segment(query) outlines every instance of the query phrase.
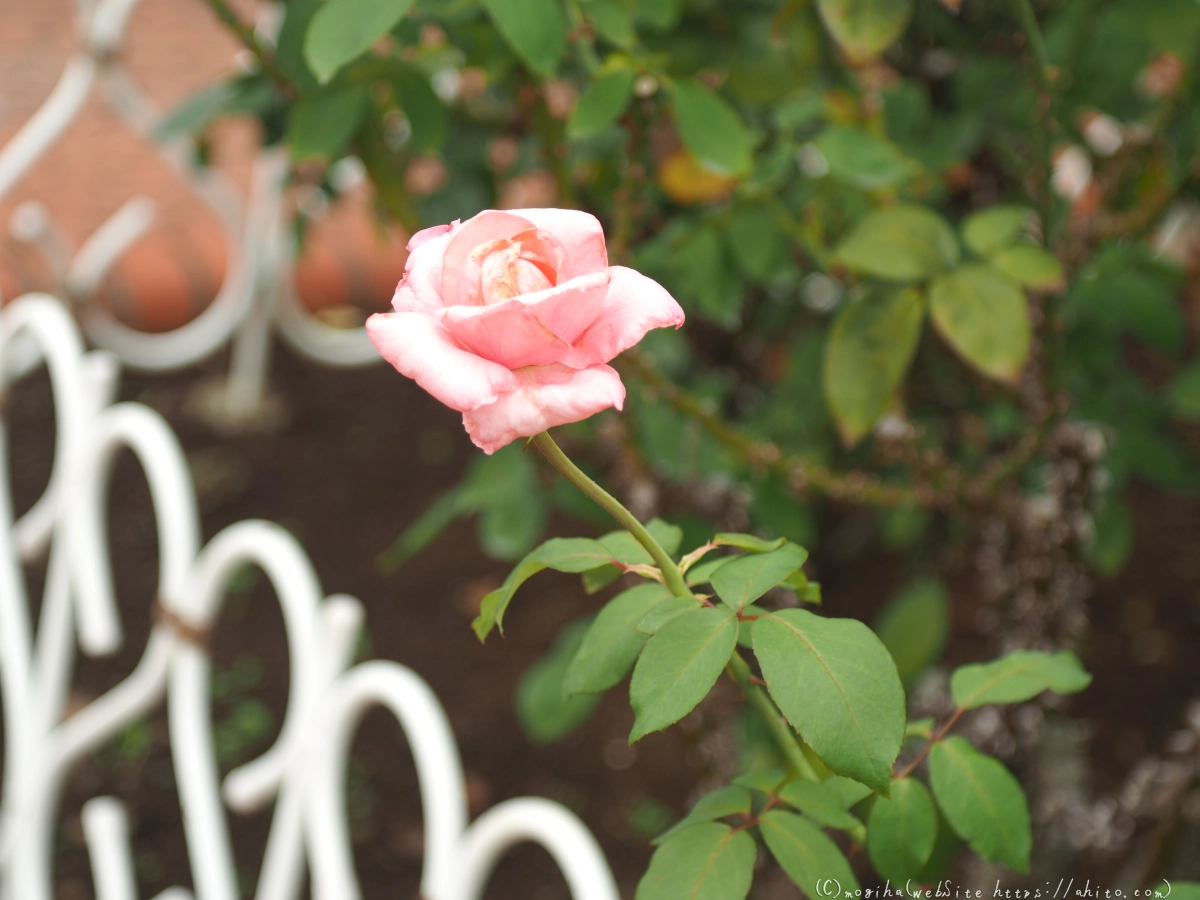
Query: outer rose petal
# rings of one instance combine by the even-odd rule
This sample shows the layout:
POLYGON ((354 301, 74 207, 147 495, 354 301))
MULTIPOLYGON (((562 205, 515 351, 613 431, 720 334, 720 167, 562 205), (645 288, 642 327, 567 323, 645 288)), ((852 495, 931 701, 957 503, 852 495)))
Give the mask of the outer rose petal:
POLYGON ((460 283, 460 277, 465 263, 472 250, 480 245, 504 238, 508 238, 534 227, 530 221, 514 213, 491 210, 485 210, 454 229, 445 248, 440 277, 440 294, 445 305, 461 304, 467 301, 460 283))
POLYGON ((626 391, 616 371, 604 365, 578 370, 556 364, 548 366, 526 368, 517 373, 525 384, 518 390, 502 396, 494 403, 463 414, 464 426, 475 445, 490 454, 518 438, 533 436, 549 428, 582 420, 610 407, 622 408, 626 391))
POLYGON ((410 378, 439 401, 456 410, 466 412, 494 403, 503 395, 521 388, 523 382, 509 369, 466 351, 435 318, 418 313, 384 313, 372 315, 366 322, 367 333, 378 352, 402 374, 410 378))
POLYGON ((609 272, 605 270, 547 289, 518 296, 502 302, 486 306, 455 305, 433 313, 464 346, 481 356, 511 368, 558 362, 572 352, 571 343, 578 339, 595 320, 605 306, 610 280, 609 272))
POLYGON ((565 251, 565 261, 559 273, 559 283, 587 274, 603 271, 609 266, 603 229, 599 221, 591 214, 576 210, 550 208, 514 209, 509 212, 533 223, 538 229, 552 234, 563 244, 565 251))
POLYGON ((455 225, 430 228, 415 234, 408 244, 410 253, 405 266, 405 273, 394 294, 392 305, 396 312, 431 312, 442 307, 444 303, 441 291, 443 257, 456 229, 462 227, 455 225))
POLYGON ((685 319, 682 309, 666 290, 655 281, 629 268, 615 265, 609 269, 611 278, 605 302, 594 322, 574 344, 571 354, 561 361, 566 365, 583 368, 607 362, 623 351, 635 345, 652 329, 669 326, 680 327, 685 319))

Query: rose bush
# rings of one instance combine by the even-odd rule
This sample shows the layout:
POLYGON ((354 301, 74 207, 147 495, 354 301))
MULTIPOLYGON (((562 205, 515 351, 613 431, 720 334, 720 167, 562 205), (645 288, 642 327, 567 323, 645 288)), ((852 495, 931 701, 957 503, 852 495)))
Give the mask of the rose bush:
POLYGON ((652 328, 683 325, 684 312, 668 292, 656 282, 627 267, 609 266, 602 227, 593 215, 573 210, 532 209, 510 211, 485 210, 467 221, 425 229, 412 237, 406 269, 392 301, 395 312, 373 315, 366 323, 371 340, 384 358, 440 401, 463 413, 464 426, 475 444, 489 454, 518 438, 532 436, 554 426, 579 421, 610 407, 622 408, 626 392, 617 372, 605 363, 640 340, 652 328))

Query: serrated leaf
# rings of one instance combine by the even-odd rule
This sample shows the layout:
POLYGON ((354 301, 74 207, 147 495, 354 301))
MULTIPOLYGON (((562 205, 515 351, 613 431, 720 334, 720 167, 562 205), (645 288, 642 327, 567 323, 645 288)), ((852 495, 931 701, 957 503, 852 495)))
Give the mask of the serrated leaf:
POLYGON ((710 578, 713 588, 724 603, 736 612, 740 612, 772 588, 780 584, 790 575, 804 564, 808 555, 807 551, 798 545, 788 543, 774 551, 747 554, 732 560, 717 569, 710 578))
POLYGON ((849 444, 855 443, 865 435, 890 405, 916 350, 919 341, 924 305, 919 291, 910 288, 900 291, 877 289, 845 305, 839 314, 827 339, 823 370, 823 384, 826 398, 843 439, 849 444))
POLYGON ((823 618, 805 610, 792 609, 757 618, 753 631, 754 647, 769 691, 782 712, 830 770, 856 780, 885 795, 890 787, 892 767, 900 749, 906 720, 904 694, 891 656, 869 627, 856 620, 823 618))
POLYGON ((894 144, 859 127, 833 123, 815 139, 814 144, 828 163, 830 178, 865 191, 897 186, 910 180, 921 172, 920 164, 905 156, 894 144))
POLYGON ((828 29, 852 61, 863 62, 880 53, 902 34, 912 14, 912 0, 818 0, 818 8, 828 29))
POLYGON ((787 874, 809 898, 819 898, 826 895, 818 891, 817 884, 829 880, 836 881, 842 892, 854 892, 860 889, 852 870, 839 848, 822 830, 798 815, 778 809, 771 809, 760 816, 759 825, 762 836, 770 852, 787 874))
POLYGON ((518 683, 514 698, 518 720, 526 736, 535 743, 543 744, 558 740, 573 731, 589 717, 599 701, 599 696, 587 695, 567 698, 564 694, 564 678, 590 624, 590 620, 575 622, 564 628, 550 650, 529 668, 518 683))
POLYGON ((734 176, 746 175, 752 167, 752 136, 736 111, 725 100, 694 81, 681 81, 676 83, 672 99, 676 127, 684 144, 701 163, 719 173, 734 176))
POLYGON ((510 573, 500 587, 486 595, 481 602, 480 613, 471 625, 482 642, 494 627, 502 628, 503 617, 512 598, 519 587, 532 576, 548 568, 563 572, 576 574, 613 563, 613 557, 598 541, 586 538, 553 538, 528 553, 510 573))
POLYGON ((924 785, 912 777, 894 781, 890 799, 878 798, 872 808, 868 821, 867 848, 872 864, 881 876, 895 884, 902 885, 910 879, 916 879, 930 858, 936 842, 938 818, 933 801, 924 785))
POLYGON ((1064 273, 1060 262, 1053 254, 1041 247, 1027 243, 1018 243, 997 252, 991 259, 991 264, 1018 284, 1037 290, 1048 291, 1061 290, 1064 286, 1064 273))
POLYGON ((935 278, 930 287, 930 311, 933 322, 945 340, 965 361, 988 377, 1007 382, 1016 381, 1028 356, 1031 330, 1026 298, 1020 288, 1009 278, 987 264, 967 264, 955 271, 935 278))
POLYGON ((1034 217, 1034 212, 1027 207, 1017 205, 1001 204, 974 213, 965 220, 962 226, 963 239, 968 248, 981 257, 989 257, 1016 242, 1027 230, 1034 217))
POLYGON ((740 549, 748 553, 767 553, 779 549, 789 542, 783 537, 768 541, 752 534, 736 533, 718 533, 712 538, 712 543, 718 546, 728 546, 740 549))
POLYGON ((685 828, 698 824, 738 814, 749 814, 751 807, 751 797, 750 790, 743 786, 731 785, 705 795, 697 802, 686 816, 665 832, 653 839, 651 843, 656 846, 665 842, 685 828))
POLYGON ((618 594, 603 608, 592 623, 567 671, 563 689, 569 693, 604 691, 618 683, 630 670, 648 638, 647 634, 637 631, 637 626, 656 605, 671 596, 665 587, 655 584, 644 584, 618 594))
POLYGON ((489 14, 498 31, 519 58, 534 72, 546 78, 552 77, 567 48, 567 24, 560 4, 554 0, 480 0, 483 6, 489 14))
POLYGON ((938 582, 925 580, 911 585, 889 600, 877 616, 873 629, 892 655, 902 682, 907 683, 939 660, 949 634, 949 607, 944 586, 938 582))
POLYGON ((825 826, 840 829, 852 829, 862 824, 857 818, 848 812, 849 804, 845 804, 837 791, 823 782, 797 780, 789 783, 780 791, 779 796, 784 802, 825 826))
POLYGON ((749 892, 757 849, 754 840, 746 830, 734 831, 728 826, 718 823, 702 823, 682 830, 664 843, 655 851, 647 871, 638 885, 634 900, 743 900, 749 892))
POLYGON ((632 97, 632 89, 636 73, 630 69, 620 69, 597 77, 580 96, 568 120, 567 131, 568 137, 576 140, 589 138, 605 130, 614 124, 627 108, 632 97))
POLYGON ((310 69, 321 83, 326 83, 345 65, 365 52, 379 39, 394 27, 413 4, 414 0, 324 0, 311 19, 305 32, 304 57, 310 69))
POLYGON ((862 218, 835 249, 835 261, 854 271, 889 281, 905 283, 921 281, 957 265, 960 257, 959 245, 953 231, 941 216, 929 208, 915 204, 902 204, 874 210, 862 218))
POLYGON ((1047 690, 1062 694, 1076 693, 1086 688, 1092 679, 1076 656, 1069 651, 1061 651, 1053 654, 1039 651, 1021 650, 1012 652, 992 662, 967 665, 956 669, 951 678, 951 692, 954 703, 959 707, 970 709, 985 705, 1024 702, 1047 690))
POLYGON ((362 120, 367 104, 367 90, 361 86, 339 90, 318 92, 300 99, 291 109, 286 136, 286 143, 293 159, 298 160, 320 159, 333 160, 341 156, 362 120))
POLYGON ((679 615, 662 626, 647 643, 636 665, 630 687, 630 698, 636 717, 630 737, 632 743, 649 733, 663 729, 677 721, 689 712, 707 695, 728 662, 736 644, 738 629, 735 615, 728 609, 706 607, 679 615))
POLYGON ((680 615, 703 608, 703 604, 699 599, 674 597, 672 596, 660 602, 637 624, 637 630, 648 635, 652 635, 662 628, 666 623, 680 615))
POLYGON ((1020 784, 999 760, 981 753, 962 737, 951 736, 934 745, 929 756, 931 783, 937 801, 954 831, 978 854, 988 860, 1000 863, 1021 872, 1028 872, 1032 840, 1029 809, 1020 784))

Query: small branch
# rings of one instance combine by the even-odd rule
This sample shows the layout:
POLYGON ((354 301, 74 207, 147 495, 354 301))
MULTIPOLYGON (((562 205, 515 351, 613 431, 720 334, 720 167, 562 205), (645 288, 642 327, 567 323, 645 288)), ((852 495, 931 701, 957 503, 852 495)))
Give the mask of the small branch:
POLYGON ((259 40, 253 29, 241 21, 225 0, 206 0, 209 6, 217 16, 253 55, 264 73, 273 80, 287 98, 295 94, 295 89, 287 75, 279 68, 274 56, 259 40))
POLYGON ((1030 0, 1014 0, 1017 17, 1022 29, 1026 36, 1037 67, 1037 76, 1039 85, 1043 91, 1049 91, 1053 71, 1049 61, 1047 47, 1030 0))
POLYGON ((740 654, 735 650, 726 669, 729 675, 741 689, 749 702, 767 726, 777 746, 800 777, 812 781, 820 780, 801 748, 794 733, 764 688, 755 684, 749 666, 740 654))
POLYGON ((958 707, 948 721, 932 736, 930 740, 916 757, 898 774, 894 776, 894 780, 901 780, 908 777, 928 755, 935 744, 943 740, 947 734, 966 710, 964 707, 958 707))

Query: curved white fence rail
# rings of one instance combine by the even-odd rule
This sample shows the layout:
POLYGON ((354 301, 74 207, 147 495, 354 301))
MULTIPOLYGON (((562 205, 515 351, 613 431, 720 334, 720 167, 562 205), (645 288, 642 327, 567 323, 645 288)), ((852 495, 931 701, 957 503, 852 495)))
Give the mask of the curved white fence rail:
MULTIPOLYGON (((506 800, 468 825, 463 771, 448 720, 432 691, 414 672, 394 662, 373 661, 347 668, 364 618, 360 602, 346 595, 325 595, 304 549, 284 529, 265 521, 244 521, 228 527, 202 547, 196 499, 182 450, 167 423, 147 406, 112 402, 118 367, 107 351, 86 352, 72 320, 59 300, 30 293, 0 309, 0 397, 12 388, 12 348, 23 347, 23 370, 44 361, 54 392, 57 446, 46 492, 24 516, 14 520, 8 477, 0 479, 0 679, 5 737, 0 834, 0 895, 9 900, 49 900, 53 895, 54 830, 61 787, 72 766, 139 716, 164 701, 195 895, 200 900, 234 900, 238 895, 225 808, 247 812, 276 799, 256 895, 261 900, 297 898, 307 869, 317 900, 355 900, 359 895, 347 831, 343 784, 348 749, 361 715, 379 705, 397 717, 412 749, 426 822, 422 896, 428 900, 472 900, 479 897, 497 859, 513 843, 529 840, 544 844, 559 864, 576 900, 619 900, 613 877, 595 840, 573 813, 544 799, 506 800), (272 582, 283 611, 290 662, 288 705, 279 737, 268 751, 219 780, 212 737, 209 698, 210 662, 202 639, 214 628, 230 574, 247 563, 260 567, 272 582), (120 448, 130 448, 142 464, 153 501, 160 555, 154 626, 139 664, 124 681, 82 709, 63 717, 77 644, 89 656, 112 654, 123 642, 104 529, 111 463, 120 448), (32 624, 22 564, 45 557, 47 570, 39 623, 32 624)), ((84 807, 83 826, 99 900, 136 900, 134 872, 124 810, 113 798, 95 798, 84 807)), ((7 468, 7 422, 0 418, 0 471, 7 468)), ((192 893, 176 887, 159 895, 160 900, 182 900, 192 893)))
POLYGON ((9 225, 13 237, 40 250, 62 285, 64 294, 79 305, 80 320, 89 339, 136 369, 169 370, 196 363, 231 341, 234 345, 224 411, 234 418, 252 416, 261 402, 272 326, 296 351, 313 360, 333 366, 360 366, 380 361, 362 328, 332 328, 309 316, 294 291, 290 275, 295 250, 283 195, 288 165, 284 150, 264 148, 255 161, 248 201, 218 170, 195 168, 188 138, 159 144, 153 136, 162 116, 119 60, 127 22, 138 0, 82 0, 77 4, 80 45, 47 100, 0 151, 0 200, 8 193, 47 150, 57 142, 84 107, 97 83, 120 118, 135 132, 158 147, 167 164, 213 212, 225 232, 227 251, 226 277, 213 302, 192 322, 166 334, 146 334, 125 326, 97 304, 89 302, 111 266, 154 223, 154 204, 146 197, 131 198, 77 248, 73 247, 44 206, 34 200, 18 206, 9 225))

